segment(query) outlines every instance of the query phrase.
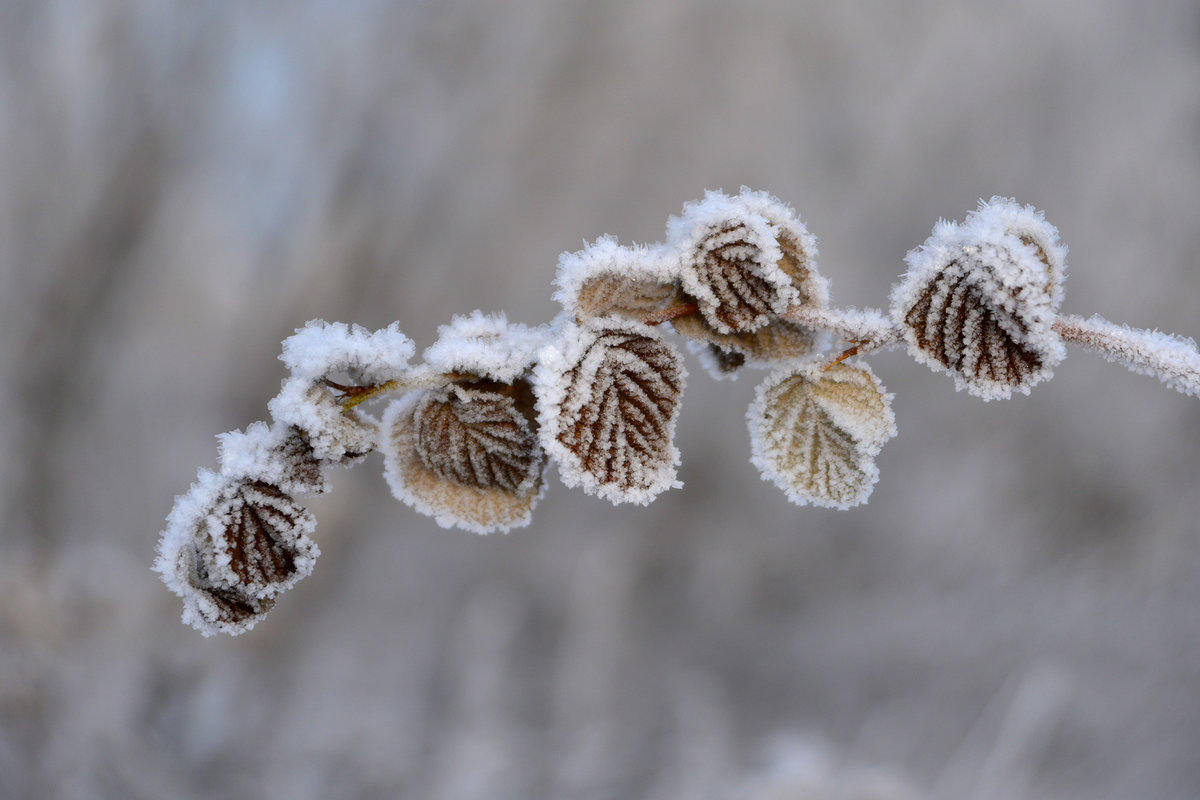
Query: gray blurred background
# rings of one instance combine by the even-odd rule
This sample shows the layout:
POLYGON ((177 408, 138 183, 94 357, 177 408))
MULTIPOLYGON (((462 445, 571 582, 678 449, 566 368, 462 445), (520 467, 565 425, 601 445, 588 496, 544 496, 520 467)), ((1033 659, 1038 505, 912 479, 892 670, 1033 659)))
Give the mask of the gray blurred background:
POLYGON ((617 508, 552 483, 529 528, 488 538, 441 528, 389 497, 378 458, 335 477, 335 491, 314 501, 322 559, 261 626, 242 638, 205 639, 179 622, 180 605, 149 570, 163 518, 200 467, 216 465, 216 434, 262 418, 282 376, 279 340, 314 316, 379 328, 396 319, 423 349, 452 314, 480 308, 532 324, 549 320, 555 257, 605 233, 636 243, 660 240, 667 217, 708 189, 763 188, 794 204, 819 240, 837 304, 877 306, 938 217, 961 219, 981 198, 1004 194, 1043 208, 1071 248, 1066 310, 1200 336, 1200 9, 1194 1, 933 2, 465 0, 259 3, 47 0, 0 4, 0 798, 670 798, 776 800, 1194 799, 1200 796, 1200 403, 1078 350, 1033 395, 985 405, 896 351, 871 360, 895 398, 900 433, 880 456, 881 480, 868 506, 844 512, 795 507, 751 468, 743 412, 759 376, 714 384, 694 361, 678 432, 685 485, 644 509, 617 508))

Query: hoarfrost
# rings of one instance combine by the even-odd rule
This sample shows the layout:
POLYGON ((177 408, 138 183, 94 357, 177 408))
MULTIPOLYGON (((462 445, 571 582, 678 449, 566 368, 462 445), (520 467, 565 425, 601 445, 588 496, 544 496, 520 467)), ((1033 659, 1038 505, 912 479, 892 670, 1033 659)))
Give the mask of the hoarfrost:
POLYGON ((684 316, 672 321, 673 328, 686 338, 710 346, 701 361, 714 377, 727 377, 744 363, 759 365, 795 359, 828 345, 828 337, 783 316, 796 308, 824 309, 829 303, 828 282, 816 269, 817 243, 791 208, 765 192, 754 192, 744 187, 735 198, 719 192, 708 192, 703 201, 686 204, 681 217, 672 217, 668 224, 668 245, 678 253, 681 291, 679 302, 696 302, 700 316, 684 316))
POLYGON ((398 323, 393 323, 386 328, 372 332, 360 326, 336 322, 330 323, 317 319, 309 322, 283 341, 281 359, 294 377, 314 382, 336 373, 347 372, 354 381, 365 384, 380 384, 400 377, 415 351, 414 343, 399 330, 398 323))
POLYGON ((261 481, 275 485, 289 493, 325 493, 329 488, 323 464, 317 459, 307 437, 299 429, 277 425, 273 427, 263 422, 254 422, 244 431, 234 431, 218 435, 220 446, 221 473, 226 477, 261 481))
POLYGON ((436 343, 424 351, 423 359, 428 366, 443 373, 469 373, 510 384, 531 366, 540 347, 547 343, 548 327, 529 328, 523 324, 509 324, 504 313, 486 315, 477 310, 470 315, 453 317, 451 324, 439 327, 439 337, 436 343))
POLYGON ((786 320, 775 320, 753 332, 722 334, 716 333, 700 316, 675 318, 671 323, 673 329, 688 339, 689 352, 696 353, 702 365, 714 379, 735 379, 741 366, 768 367, 782 361, 793 361, 811 353, 828 349, 830 336, 786 320))
POLYGON ((773 227, 765 217, 748 209, 743 196, 732 198, 719 192, 708 192, 703 201, 685 205, 681 217, 672 217, 668 224, 668 241, 681 255, 680 281, 683 291, 697 302, 704 319, 717 333, 751 332, 767 324, 774 315, 781 314, 801 297, 791 278, 779 265, 784 256, 773 227))
POLYGON ((375 420, 359 410, 342 408, 329 388, 303 377, 292 377, 284 381, 280 393, 268 403, 268 409, 273 419, 279 424, 296 428, 304 433, 316 458, 328 461, 351 463, 374 450, 377 442, 378 430, 375 420))

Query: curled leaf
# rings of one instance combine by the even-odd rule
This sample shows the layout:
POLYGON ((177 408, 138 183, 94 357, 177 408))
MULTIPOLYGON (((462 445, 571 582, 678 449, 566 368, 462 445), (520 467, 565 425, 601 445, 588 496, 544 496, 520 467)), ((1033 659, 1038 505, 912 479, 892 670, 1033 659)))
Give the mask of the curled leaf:
POLYGON ((809 304, 824 306, 828 301, 828 283, 816 272, 816 241, 789 207, 767 194, 744 189, 734 198, 718 192, 708 192, 703 201, 685 205, 682 215, 668 223, 668 240, 681 253, 680 286, 686 295, 695 299, 706 322, 717 334, 750 333, 766 325, 792 305, 809 304))
POLYGON ((1058 243, 1057 231, 1030 207, 1021 207, 1009 200, 996 198, 968 216, 964 224, 940 221, 929 240, 905 257, 910 268, 892 293, 892 317, 903 329, 910 354, 920 361, 954 376, 957 387, 987 400, 1009 397, 1014 391, 1028 393, 1031 387, 1053 375, 1053 368, 1065 357, 1065 349, 1053 325, 1062 296, 1061 282, 1065 273, 1065 247, 1058 243))
POLYGON ((207 636, 217 632, 236 634, 249 630, 273 607, 275 598, 311 572, 320 551, 309 536, 315 528, 314 516, 276 486, 259 481, 236 480, 204 470, 189 492, 177 499, 161 539, 155 568, 167 586, 184 600, 184 619, 207 636))
POLYGON ((782 368, 761 384, 747 415, 751 437, 753 465, 784 491, 792 502, 844 509, 866 502, 880 474, 873 460, 887 440, 896 434, 895 423, 890 404, 892 399, 866 364, 853 365, 842 363, 826 369, 812 363, 791 371, 782 368))
POLYGON ((530 419, 533 413, 532 391, 525 380, 509 385, 488 381, 455 383, 436 389, 411 393, 389 406, 384 415, 382 445, 385 461, 385 476, 395 496, 422 513, 431 514, 442 527, 457 526, 480 533, 505 530, 528 524, 532 509, 543 490, 542 474, 544 458, 530 419))
POLYGON ((535 376, 542 447, 558 462, 563 482, 617 503, 630 502, 646 504, 662 491, 677 485, 675 471, 680 457, 673 443, 673 434, 686 373, 677 350, 659 337, 655 329, 640 323, 608 317, 589 320, 581 325, 565 325, 560 343, 542 350, 535 376))
POLYGON ((555 298, 572 317, 581 322, 594 317, 612 315, 642 320, 662 307, 673 297, 676 274, 671 262, 658 250, 644 247, 622 247, 614 237, 603 237, 579 252, 561 254, 559 258, 555 298))

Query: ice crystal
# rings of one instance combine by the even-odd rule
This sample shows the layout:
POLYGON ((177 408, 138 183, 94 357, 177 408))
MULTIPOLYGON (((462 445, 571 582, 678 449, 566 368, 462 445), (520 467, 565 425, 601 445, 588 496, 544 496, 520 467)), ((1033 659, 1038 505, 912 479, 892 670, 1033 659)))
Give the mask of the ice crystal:
POLYGON ((423 359, 428 366, 443 373, 467 373, 505 383, 511 383, 532 365, 537 351, 546 342, 547 332, 545 328, 529 328, 525 325, 508 323, 504 313, 486 315, 478 310, 469 315, 453 317, 451 324, 439 327, 439 339, 423 353, 423 359))
POLYGON ((704 318, 697 316, 687 316, 671 321, 673 329, 688 339, 689 349, 698 354, 702 364, 713 377, 719 379, 734 377, 743 365, 767 366, 782 361, 795 360, 827 346, 828 336, 815 333, 812 329, 784 320, 775 320, 752 332, 720 334, 714 331, 704 318))
POLYGON ((562 479, 569 486, 578 486, 613 503, 631 502, 645 504, 666 489, 681 485, 674 479, 680 456, 672 440, 686 374, 677 350, 662 339, 654 328, 632 321, 608 317, 563 326, 560 342, 542 349, 535 376, 542 447, 557 461, 562 479))
POLYGON ((315 455, 307 436, 297 428, 278 426, 272 427, 261 421, 250 424, 245 431, 235 431, 218 435, 220 447, 221 473, 227 477, 259 481, 275 485, 287 493, 322 493, 329 490, 323 464, 315 455))
POLYGON ((719 333, 751 332, 767 324, 775 314, 781 313, 800 297, 788 274, 778 267, 783 254, 770 223, 761 215, 748 212, 734 199, 718 193, 709 193, 702 203, 685 206, 683 216, 674 220, 668 237, 681 253, 681 286, 698 304, 705 321, 719 333))
POLYGON ((328 386, 300 377, 285 379, 279 394, 268 403, 268 409, 276 423, 298 429, 306 437, 316 458, 327 461, 352 463, 375 449, 378 437, 377 423, 370 416, 353 409, 344 408, 328 386))
POLYGON ((1137 329, 1114 323, 1097 316, 1086 319, 1072 315, 1060 317, 1055 326, 1065 339, 1095 350, 1108 360, 1122 365, 1134 372, 1156 377, 1166 385, 1188 395, 1200 397, 1200 354, 1194 340, 1176 335, 1153 330, 1137 329))
POLYGON ((386 328, 372 332, 358 325, 349 326, 340 322, 329 323, 322 320, 312 320, 283 341, 281 358, 293 377, 313 382, 340 373, 347 373, 354 382, 378 384, 397 378, 403 373, 408 361, 415 354, 415 344, 399 330, 398 323, 394 323, 386 328))
POLYGON ((702 202, 686 204, 682 216, 670 219, 667 238, 680 260, 680 291, 676 304, 696 302, 700 315, 680 317, 671 322, 678 333, 705 346, 704 366, 717 378, 732 374, 744 363, 763 364, 799 358, 826 344, 826 339, 813 329, 779 318, 793 307, 825 308, 829 301, 828 281, 816 271, 817 243, 791 208, 768 194, 745 189, 734 197, 710 191, 702 202))
POLYGON ((896 434, 890 396, 866 364, 840 364, 824 368, 814 362, 796 367, 777 370, 759 386, 747 416, 751 438, 753 464, 794 502, 844 509, 867 501, 879 474, 874 459, 886 441, 896 434))

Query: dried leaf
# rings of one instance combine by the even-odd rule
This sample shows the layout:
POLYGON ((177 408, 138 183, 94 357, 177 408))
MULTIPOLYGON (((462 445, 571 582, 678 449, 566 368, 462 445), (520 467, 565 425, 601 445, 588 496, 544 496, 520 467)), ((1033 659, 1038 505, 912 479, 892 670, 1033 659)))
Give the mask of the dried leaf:
POLYGON ((278 487, 258 481, 238 483, 222 494, 210 513, 201 521, 197 539, 208 568, 208 574, 214 585, 225 588, 237 588, 255 597, 267 597, 277 595, 311 572, 317 548, 306 535, 316 529, 316 522, 312 514, 278 487))
POLYGON ((895 434, 894 416, 890 407, 891 397, 866 365, 839 364, 827 369, 811 363, 794 371, 778 370, 759 386, 747 416, 751 435, 753 465, 785 492, 792 502, 844 509, 865 502, 879 476, 874 461, 883 444, 895 434))
POLYGON ((774 314, 781 312, 794 297, 781 298, 790 287, 790 281, 779 281, 777 276, 786 277, 780 269, 770 270, 769 265, 777 263, 780 257, 773 258, 765 251, 769 241, 765 231, 768 227, 761 218, 730 220, 719 228, 708 233, 696 246, 696 251, 683 275, 683 290, 696 298, 705 320, 720 333, 749 332, 765 326, 774 314))
MULTIPOLYGON (((668 239, 681 251, 680 290, 674 304, 696 303, 700 315, 673 320, 675 329, 689 339, 711 345, 728 355, 739 354, 747 361, 759 363, 795 359, 814 351, 821 344, 817 333, 779 318, 793 306, 827 307, 829 300, 828 281, 816 271, 817 244, 793 210, 767 193, 744 190, 734 198, 710 191, 702 202, 685 205, 684 214, 668 223, 668 239)), ((727 363, 717 367, 706 358, 706 366, 717 376, 728 374, 727 363)))
POLYGON ((396 497, 421 512, 431 515, 444 527, 456 526, 482 533, 500 531, 527 524, 532 510, 543 489, 542 475, 544 458, 531 422, 533 411, 532 390, 525 380, 508 385, 487 381, 451 384, 438 389, 412 393, 389 407, 383 421, 383 446, 387 479, 396 497))
POLYGON ((314 516, 276 486, 259 481, 238 480, 202 470, 196 485, 177 499, 161 539, 155 568, 167 586, 184 600, 184 620, 208 636, 218 632, 237 634, 250 629, 274 605, 274 598, 311 572, 320 551, 309 536, 315 528, 314 516))
POLYGON ((580 322, 599 316, 613 315, 642 320, 665 305, 674 296, 676 272, 674 265, 662 250, 643 247, 622 247, 613 237, 603 237, 579 252, 561 254, 555 283, 558 289, 554 297, 575 320, 580 322))
POLYGON ((1065 269, 1065 248, 1057 243, 1057 232, 1030 208, 997 199, 970 215, 964 224, 941 222, 921 248, 908 253, 909 270, 892 293, 892 316, 903 327, 910 353, 918 360, 954 376, 958 387, 987 400, 1008 397, 1015 391, 1027 393, 1032 386, 1052 376, 1053 369, 1065 356, 1065 349, 1053 326, 1061 296, 1061 279, 1065 269))
POLYGON ((680 458, 672 440, 685 374, 677 349, 662 340, 653 328, 639 323, 613 318, 597 318, 579 326, 567 325, 560 346, 544 349, 535 376, 543 447, 558 461, 563 482, 614 502, 648 503, 655 495, 677 484, 674 470, 680 458))

